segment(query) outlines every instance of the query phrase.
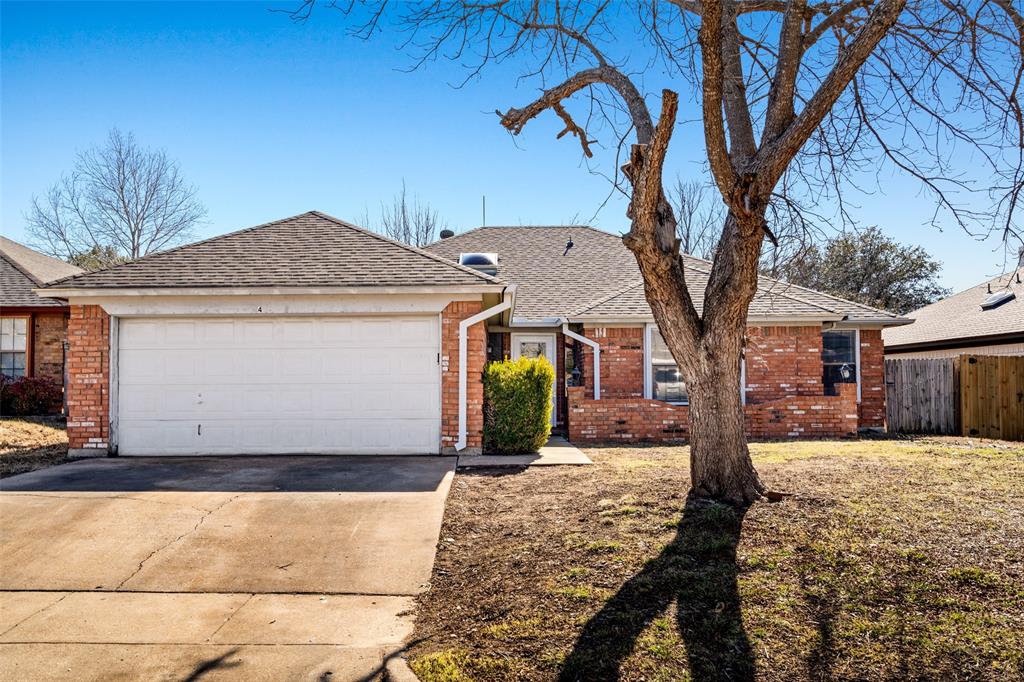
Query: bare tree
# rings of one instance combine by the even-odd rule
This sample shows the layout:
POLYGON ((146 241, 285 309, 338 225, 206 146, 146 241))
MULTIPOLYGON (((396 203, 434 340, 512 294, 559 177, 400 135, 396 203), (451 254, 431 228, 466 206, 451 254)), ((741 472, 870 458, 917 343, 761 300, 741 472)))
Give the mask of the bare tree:
POLYGON ((126 258, 133 259, 187 241, 196 225, 206 216, 206 210, 196 197, 196 188, 186 183, 177 164, 164 151, 145 149, 137 144, 133 135, 113 129, 104 144, 79 154, 71 172, 54 184, 43 198, 33 197, 32 206, 27 216, 27 230, 35 245, 54 256, 70 260, 83 254, 89 254, 91 265, 108 266, 126 258))
MULTIPOLYGON (((1024 171, 1024 122, 1019 94, 1024 72, 1024 21, 1015 0, 854 0, 835 2, 808 0, 649 0, 635 3, 515 0, 479 3, 430 0, 417 4, 331 3, 349 15, 355 33, 366 37, 391 27, 404 31, 403 43, 416 53, 416 66, 444 56, 469 65, 472 78, 493 62, 515 63, 541 86, 540 94, 529 103, 498 112, 501 125, 515 135, 547 111, 562 121, 561 137, 575 137, 587 159, 606 148, 621 148, 626 161, 614 180, 630 200, 627 216, 632 224, 623 241, 636 257, 653 315, 686 380, 690 396, 691 480, 695 494, 744 504, 767 492, 749 458, 739 391, 740 358, 764 240, 777 242, 768 215, 781 211, 807 222, 824 203, 832 203, 841 219, 848 218, 849 196, 876 174, 896 170, 909 175, 936 206, 935 223, 951 222, 976 235, 997 229, 1007 238, 1018 230, 1024 171), (706 167, 726 209, 700 314, 685 283, 676 216, 664 189, 664 167, 677 127, 699 125, 705 144, 706 167)), ((300 21, 310 16, 316 0, 306 0, 293 14, 300 21)))
POLYGON ((725 211, 721 202, 717 200, 717 191, 711 185, 694 180, 687 180, 677 177, 670 191, 670 202, 677 216, 677 235, 680 241, 681 252, 703 259, 712 260, 720 233, 725 211))
POLYGON ((421 201, 418 196, 409 196, 404 179, 400 192, 394 196, 390 204, 381 203, 379 221, 372 220, 368 214, 364 216, 362 222, 388 237, 397 241, 419 247, 429 244, 434 241, 441 230, 446 228, 446 224, 429 204, 421 201))

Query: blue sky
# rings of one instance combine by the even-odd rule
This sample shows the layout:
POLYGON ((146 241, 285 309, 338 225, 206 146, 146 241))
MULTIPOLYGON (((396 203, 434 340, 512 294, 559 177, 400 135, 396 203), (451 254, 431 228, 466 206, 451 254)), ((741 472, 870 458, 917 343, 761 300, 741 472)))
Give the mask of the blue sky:
MULTIPOLYGON (((432 204, 457 232, 480 224, 481 197, 486 195, 488 224, 547 224, 584 220, 613 233, 626 230, 625 201, 615 198, 600 209, 611 188, 606 180, 587 171, 575 141, 553 139, 561 126, 548 114, 514 140, 498 124, 493 110, 527 102, 536 92, 534 85, 517 85, 515 64, 500 66, 459 90, 450 86, 464 77, 459 65, 439 61, 411 74, 402 70, 410 61, 389 39, 361 42, 344 36, 340 14, 322 10, 307 24, 297 25, 267 8, 292 6, 285 3, 1 3, 0 201, 3 235, 25 242, 24 216, 33 194, 41 194, 72 165, 75 153, 101 142, 111 127, 133 132, 142 144, 166 149, 198 191, 210 214, 199 236, 208 236, 314 209, 355 221, 390 198, 402 184, 432 204)), ((1004 256, 997 239, 979 243, 951 226, 942 232, 922 224, 931 214, 931 203, 917 199, 913 185, 895 176, 882 179, 887 192, 857 198, 857 216, 864 225, 879 224, 901 241, 923 245, 944 264, 942 281, 960 290, 1001 271, 1004 256)), ((680 132, 675 143, 690 152, 677 155, 673 171, 697 176, 702 142, 695 128, 680 132)))

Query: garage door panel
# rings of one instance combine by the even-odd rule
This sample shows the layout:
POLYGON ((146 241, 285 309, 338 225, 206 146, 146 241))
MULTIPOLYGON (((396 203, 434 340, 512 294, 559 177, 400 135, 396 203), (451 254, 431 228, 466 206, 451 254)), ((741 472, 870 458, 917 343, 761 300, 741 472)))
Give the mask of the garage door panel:
POLYGON ((424 448, 423 443, 437 431, 431 420, 399 420, 395 422, 362 419, 325 421, 280 419, 276 420, 245 420, 238 422, 202 426, 201 433, 195 422, 166 420, 158 421, 128 421, 120 447, 128 454, 143 455, 295 454, 361 454, 387 452, 391 454, 428 454, 437 449, 424 448), (271 444, 286 441, 289 445, 276 448, 271 444))
POLYGON ((119 339, 118 441, 121 454, 136 454, 419 453, 437 452, 440 438, 440 414, 437 317, 422 316, 402 318, 202 318, 171 320, 121 320, 119 339))
POLYGON ((162 379, 163 369, 163 359, 154 359, 151 354, 141 350, 127 349, 122 346, 118 355, 118 361, 120 378, 119 382, 121 386, 139 383, 148 383, 162 379))

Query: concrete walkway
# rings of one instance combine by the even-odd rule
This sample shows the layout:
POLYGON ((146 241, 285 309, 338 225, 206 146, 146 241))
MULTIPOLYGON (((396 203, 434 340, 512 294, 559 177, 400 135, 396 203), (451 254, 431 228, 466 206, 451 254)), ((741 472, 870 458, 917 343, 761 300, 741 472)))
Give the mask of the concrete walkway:
POLYGON ((593 462, 580 450, 560 436, 551 436, 546 444, 536 453, 524 455, 474 455, 460 456, 458 460, 458 468, 485 467, 518 467, 561 465, 589 465, 593 462))
POLYGON ((413 597, 429 583, 445 500, 453 475, 454 457, 245 457, 241 458, 122 458, 79 462, 0 480, 0 679, 135 680, 347 680, 374 679, 411 634, 413 597))

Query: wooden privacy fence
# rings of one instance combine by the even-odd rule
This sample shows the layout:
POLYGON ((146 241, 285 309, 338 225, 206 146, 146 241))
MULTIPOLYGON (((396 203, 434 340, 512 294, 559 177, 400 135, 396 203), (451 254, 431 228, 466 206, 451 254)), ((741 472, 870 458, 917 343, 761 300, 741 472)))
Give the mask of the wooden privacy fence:
POLYGON ((1024 356, 984 356, 962 355, 960 359, 960 412, 963 435, 1012 440, 1024 440, 1024 356))
POLYGON ((886 359, 885 367, 887 423, 889 431, 903 433, 959 434, 957 414, 958 406, 957 358, 940 358, 936 359, 886 359))
POLYGON ((908 433, 953 434, 1024 441, 1024 356, 997 356, 961 355, 953 358, 919 359, 886 359, 887 424, 890 431, 908 433))

